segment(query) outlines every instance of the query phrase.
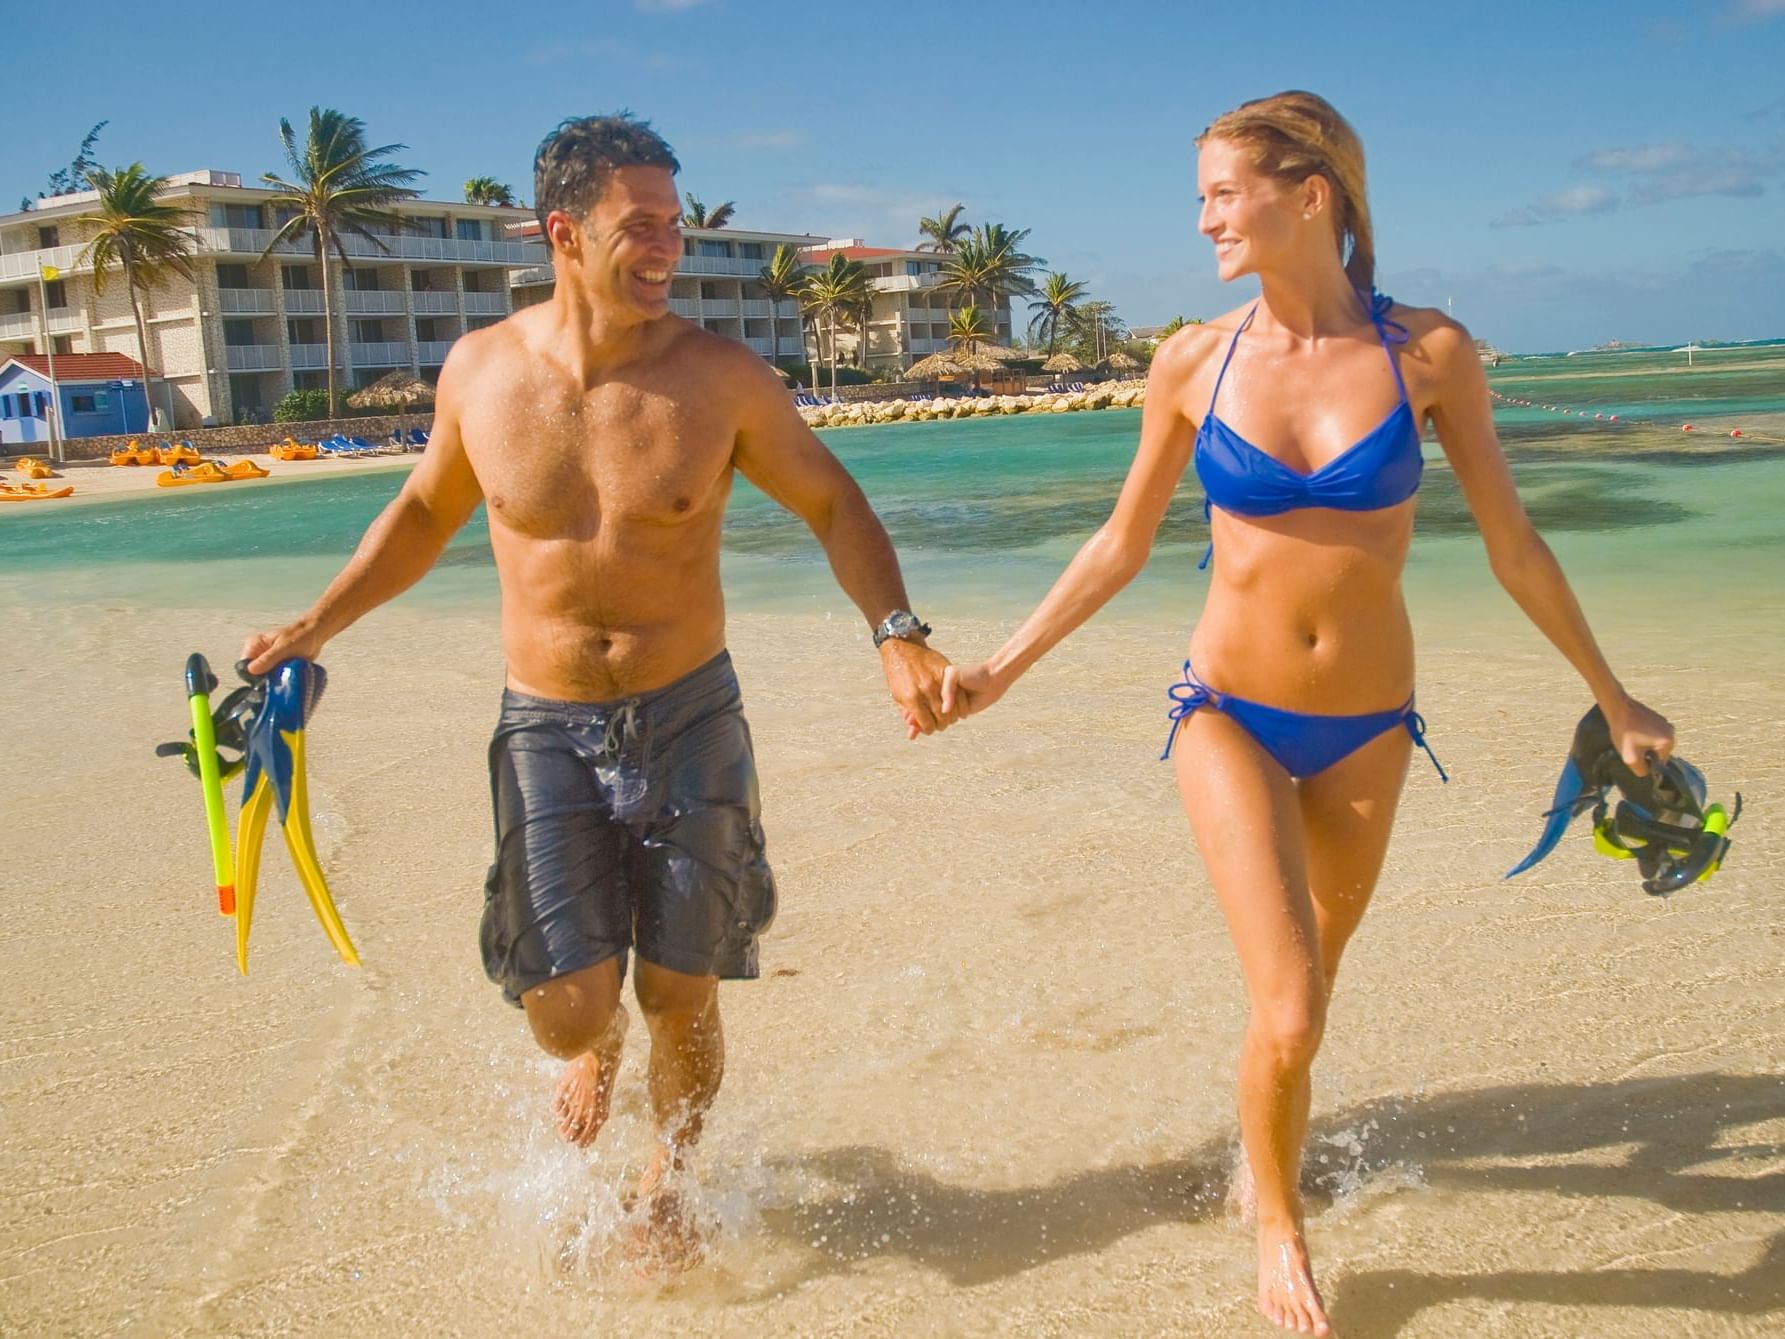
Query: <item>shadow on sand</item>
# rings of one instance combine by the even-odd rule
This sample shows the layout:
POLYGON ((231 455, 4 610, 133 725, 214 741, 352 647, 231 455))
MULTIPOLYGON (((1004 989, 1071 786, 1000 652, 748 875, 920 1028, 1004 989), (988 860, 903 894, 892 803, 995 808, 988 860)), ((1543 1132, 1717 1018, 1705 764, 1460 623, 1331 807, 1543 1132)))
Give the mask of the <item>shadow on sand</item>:
MULTIPOLYGON (((1644 1200, 1680 1213, 1785 1214, 1785 1173, 1721 1173, 1719 1163, 1778 1158, 1780 1146, 1741 1143, 1740 1129, 1785 1117, 1785 1081, 1773 1076, 1708 1073, 1594 1085, 1537 1083, 1361 1104, 1315 1122, 1310 1149, 1364 1143, 1348 1172, 1363 1177, 1396 1165, 1416 1166, 1428 1187, 1462 1195, 1476 1190, 1644 1200)), ((1220 1214, 1231 1154, 1223 1142, 1176 1160, 1079 1172, 1048 1185, 989 1191, 949 1185, 875 1147, 840 1147, 797 1162, 792 1168, 830 1183, 827 1191, 763 1214, 767 1229, 806 1250, 805 1278, 847 1272, 860 1261, 901 1256, 964 1287, 991 1282, 1058 1259, 1096 1252, 1132 1233, 1164 1224, 1206 1221, 1220 1214)), ((1388 1269, 1342 1275, 1328 1294, 1335 1322, 1346 1335, 1392 1335, 1427 1307, 1458 1299, 1637 1308, 1674 1308, 1754 1317, 1785 1308, 1785 1233, 1773 1233, 1756 1263, 1737 1274, 1669 1267, 1437 1274, 1388 1269)))

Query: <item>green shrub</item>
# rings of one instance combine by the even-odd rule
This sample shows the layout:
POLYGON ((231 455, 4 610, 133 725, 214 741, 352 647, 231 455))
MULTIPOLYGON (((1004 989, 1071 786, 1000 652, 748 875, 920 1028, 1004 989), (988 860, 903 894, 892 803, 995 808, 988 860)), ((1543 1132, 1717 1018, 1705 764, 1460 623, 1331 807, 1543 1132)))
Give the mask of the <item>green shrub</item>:
POLYGON ((301 422, 328 419, 328 397, 325 388, 308 389, 294 389, 281 398, 274 407, 272 417, 275 422, 301 422))

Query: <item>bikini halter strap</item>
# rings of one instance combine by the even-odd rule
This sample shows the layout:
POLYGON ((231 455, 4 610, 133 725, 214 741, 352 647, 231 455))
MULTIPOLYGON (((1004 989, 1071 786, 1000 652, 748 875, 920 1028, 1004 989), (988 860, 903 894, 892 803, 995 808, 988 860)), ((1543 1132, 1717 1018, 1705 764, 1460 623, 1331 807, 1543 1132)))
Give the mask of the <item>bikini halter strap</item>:
POLYGON ((1391 319, 1388 314, 1395 303, 1391 297, 1374 290, 1365 295, 1360 289, 1359 294, 1364 300, 1369 310, 1369 318, 1377 330, 1385 353, 1403 400, 1408 401, 1409 397, 1393 346, 1406 344, 1410 338, 1410 332, 1404 325, 1391 319))
POLYGON ((1220 387, 1230 364, 1239 338, 1251 324, 1258 308, 1259 303, 1254 303, 1232 337, 1210 398, 1208 416, 1213 415, 1220 387))

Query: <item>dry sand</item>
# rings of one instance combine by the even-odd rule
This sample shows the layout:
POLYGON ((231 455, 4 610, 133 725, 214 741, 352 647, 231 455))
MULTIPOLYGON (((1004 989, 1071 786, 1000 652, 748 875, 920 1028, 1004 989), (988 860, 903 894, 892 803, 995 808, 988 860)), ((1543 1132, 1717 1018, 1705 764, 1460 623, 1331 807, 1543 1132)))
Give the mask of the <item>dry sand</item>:
MULTIPOLYGON (((1244 1009, 1236 968, 1157 748, 1182 630, 1099 623, 1074 638, 990 714, 940 739, 904 744, 863 634, 838 619, 754 616, 734 620, 733 645, 754 725, 782 906, 758 982, 724 988, 730 1069, 699 1165, 714 1259, 678 1282, 640 1282, 610 1259, 619 1204, 649 1145, 639 1045, 628 1052, 614 1122, 587 1155, 558 1145, 545 1119, 554 1072, 480 971, 475 939, 490 838, 483 751, 501 675, 493 615, 384 610, 330 648, 331 687, 311 734, 313 801, 330 881, 367 966, 342 967, 314 923, 273 836, 244 980, 212 901, 197 786, 150 747, 185 730, 176 672, 193 647, 226 661, 244 630, 289 611, 249 611, 227 628, 214 615, 16 606, 5 611, 4 1011, 0 1039, 0 1329, 8 1334, 1254 1334, 1250 1240, 1219 1211, 1234 1141, 1231 1072, 1244 1009)), ((1779 908, 1780 646, 1714 634, 1672 665, 1635 629, 1607 639, 1631 686, 1669 709, 1718 793, 1749 792, 1732 865, 1711 884, 1658 901, 1577 833, 1532 876, 1499 881, 1533 838, 1583 694, 1533 639, 1458 638, 1425 650, 1420 702, 1453 783, 1441 787, 1418 755, 1378 902, 1348 958, 1316 1077, 1311 1240, 1341 1335, 1760 1335, 1785 1327, 1785 1000, 1779 908)), ((950 627, 958 652, 990 649, 1003 627, 950 627)))
MULTIPOLYGON (((200 485, 171 490, 174 494, 190 494, 194 489, 215 491, 266 487, 305 478, 330 477, 351 473, 409 469, 420 459, 419 453, 380 455, 357 458, 321 458, 315 461, 282 462, 260 452, 213 457, 227 462, 249 458, 270 471, 265 478, 200 485)), ((73 484, 75 492, 67 498, 43 501, 38 508, 62 507, 79 502, 159 490, 155 479, 164 471, 160 466, 113 466, 103 461, 76 461, 57 467, 57 479, 40 481, 58 487, 63 483, 73 484)), ((0 479, 10 482, 28 482, 12 470, 12 456, 0 461, 0 479)), ((27 514, 33 510, 32 504, 18 504, 0 509, 0 513, 27 514)))

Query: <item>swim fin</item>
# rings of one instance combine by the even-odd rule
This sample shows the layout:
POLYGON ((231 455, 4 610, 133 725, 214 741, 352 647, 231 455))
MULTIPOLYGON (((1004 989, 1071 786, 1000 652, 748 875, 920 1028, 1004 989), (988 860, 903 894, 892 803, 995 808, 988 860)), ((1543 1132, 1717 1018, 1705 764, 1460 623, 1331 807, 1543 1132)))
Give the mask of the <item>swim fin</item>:
POLYGON ((324 668, 304 659, 282 661, 265 679, 265 701, 247 731, 244 796, 238 822, 235 881, 237 958, 239 970, 246 975, 249 937, 265 827, 276 803, 285 842, 312 907, 328 938, 346 963, 357 966, 361 962, 335 907, 321 869, 310 823, 305 762, 305 730, 327 684, 324 668))

